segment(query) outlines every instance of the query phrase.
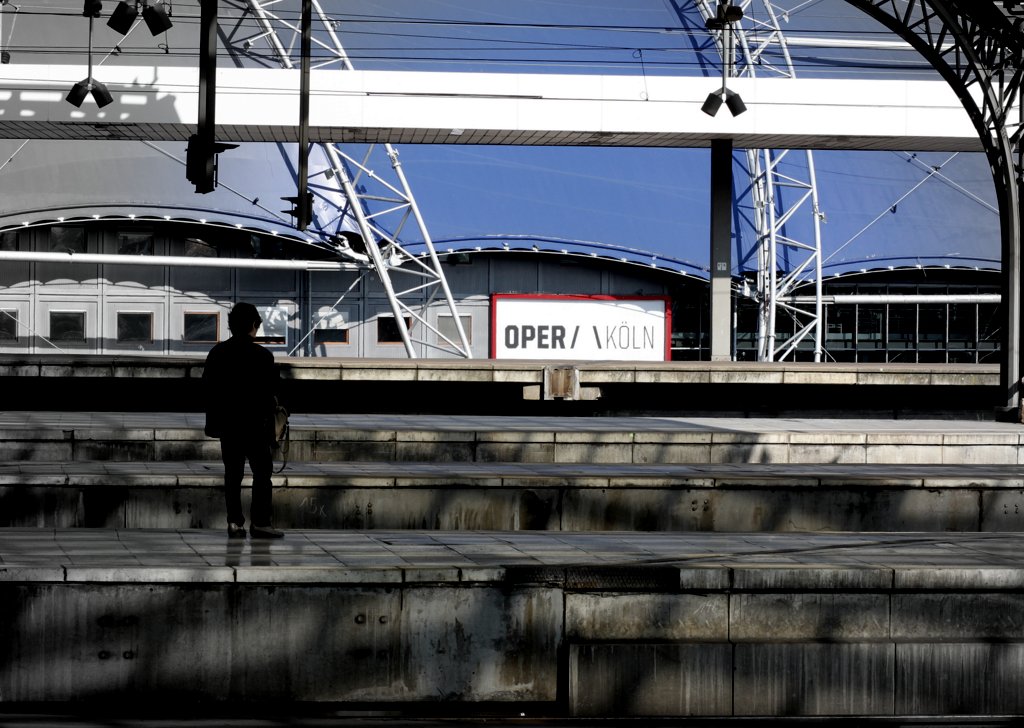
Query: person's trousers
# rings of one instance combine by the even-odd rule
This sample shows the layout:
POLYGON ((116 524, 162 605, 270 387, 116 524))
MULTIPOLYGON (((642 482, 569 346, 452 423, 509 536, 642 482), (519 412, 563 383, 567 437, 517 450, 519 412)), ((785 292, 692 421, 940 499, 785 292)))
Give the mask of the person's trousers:
POLYGON ((272 483, 271 478, 273 466, 271 446, 266 437, 255 434, 226 434, 221 439, 221 447, 225 473, 224 480, 224 488, 228 522, 240 525, 245 523, 241 502, 241 485, 244 475, 244 467, 247 459, 252 473, 252 499, 250 512, 252 524, 259 526, 267 526, 271 525, 272 509, 272 483))

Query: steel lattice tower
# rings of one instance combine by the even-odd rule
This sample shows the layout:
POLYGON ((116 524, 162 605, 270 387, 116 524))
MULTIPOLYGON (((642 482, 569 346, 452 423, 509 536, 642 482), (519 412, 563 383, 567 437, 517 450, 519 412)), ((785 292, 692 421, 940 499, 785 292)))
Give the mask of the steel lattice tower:
MULTIPOLYGON (((417 358, 416 344, 434 347, 427 336, 414 337, 414 332, 430 332, 451 351, 464 358, 472 358, 468 339, 439 259, 399 158, 399 151, 390 144, 370 145, 362 155, 351 154, 337 144, 315 144, 307 183, 314 196, 313 215, 317 232, 338 254, 375 273, 386 294, 408 357, 417 358), (452 316, 456 336, 447 336, 429 321, 427 310, 439 300, 452 316), (402 241, 403 230, 412 225, 420 233, 425 254, 416 256, 402 241), (390 177, 378 172, 375 166, 392 169, 390 177)), ((293 70, 301 60, 299 42, 302 31, 294 3, 277 0, 249 0, 225 3, 236 11, 234 17, 221 21, 226 47, 236 57, 293 70)), ((337 22, 326 13, 318 0, 312 0, 312 24, 311 41, 320 55, 314 67, 352 71, 353 66, 338 36, 337 22)))

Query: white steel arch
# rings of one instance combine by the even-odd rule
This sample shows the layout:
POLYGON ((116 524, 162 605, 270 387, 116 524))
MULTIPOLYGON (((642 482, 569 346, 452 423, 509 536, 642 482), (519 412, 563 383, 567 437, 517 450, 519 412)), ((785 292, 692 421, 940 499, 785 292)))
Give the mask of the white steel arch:
MULTIPOLYGON (((822 361, 824 330, 822 299, 822 274, 821 213, 812 151, 805 149, 806 176, 784 171, 783 162, 792 150, 748 149, 746 154, 754 211, 758 261, 756 290, 753 294, 758 304, 758 361, 783 360, 792 355, 803 340, 812 339, 814 362, 822 361), (810 214, 811 240, 801 240, 787 234, 787 224, 798 214, 810 214), (780 314, 791 316, 798 326, 795 335, 780 344, 776 341, 776 323, 780 314), (794 289, 809 279, 814 281, 815 293, 812 305, 795 305, 791 298, 794 289), (789 263, 786 271, 779 267, 783 254, 789 263)), ((744 18, 732 27, 740 52, 740 58, 727 58, 722 31, 711 31, 729 76, 756 77, 758 68, 772 77, 795 78, 796 73, 779 20, 780 11, 776 3, 766 0, 739 0, 735 4, 744 10, 744 18)), ((716 16, 717 4, 707 0, 693 0, 704 20, 716 16)), ((684 10, 673 0, 677 13, 684 10)))
MULTIPOLYGON (((314 216, 318 219, 320 230, 340 254, 374 270, 386 294, 408 357, 416 358, 416 344, 449 350, 464 358, 472 358, 470 345, 439 259, 399 159, 399 152, 391 144, 370 145, 360 158, 349 154, 337 144, 313 144, 323 154, 322 163, 309 174, 308 186, 314 195, 314 216), (429 321, 428 311, 440 296, 449 312, 455 329, 454 339, 429 321), (410 222, 418 228, 427 255, 415 256, 401 243, 401 234, 410 222), (374 169, 374 162, 389 165, 394 176, 387 180, 374 169), (434 341, 427 335, 414 337, 414 332, 433 333, 434 341)), ((302 32, 295 3, 285 0, 242 0, 228 3, 241 14, 220 24, 230 26, 224 37, 229 51, 291 70, 301 61, 299 46, 302 32)), ((318 0, 312 0, 312 21, 311 44, 316 50, 310 67, 321 69, 355 70, 336 33, 336 21, 326 14, 318 0)))

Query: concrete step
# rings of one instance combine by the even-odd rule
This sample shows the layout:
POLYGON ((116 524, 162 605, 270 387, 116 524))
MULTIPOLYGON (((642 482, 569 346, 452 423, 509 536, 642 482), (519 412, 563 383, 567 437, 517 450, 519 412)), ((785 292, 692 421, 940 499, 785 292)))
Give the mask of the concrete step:
POLYGON ((393 709, 446 705, 453 711, 485 705, 491 716, 584 718, 788 716, 918 718, 940 716, 1010 716, 1024 714, 1024 572, 1019 565, 1024 539, 1021 534, 711 534, 291 531, 281 542, 228 539, 223 530, 2 529, 0 541, 0 694, 7 703, 59 702, 101 706, 115 700, 197 705, 294 701, 393 709))
MULTIPOLYGON (((297 528, 602 531, 1024 531, 1024 469, 1017 465, 931 464, 634 464, 630 463, 396 462, 310 463, 289 463, 274 479, 275 520, 283 526, 297 528)), ((227 521, 221 491, 223 466, 215 461, 110 461, 0 462, 0 525, 50 527, 198 528, 219 526, 227 521)))
MULTIPOLYGON (((287 470, 277 476, 275 500, 278 521, 293 527, 547 530, 738 531, 934 530, 983 531, 1024 530, 1024 488, 1022 458, 1024 427, 982 421, 615 417, 545 417, 350 415, 295 415, 287 470)), ((0 525, 74 527, 211 527, 224 523, 218 442, 202 435, 203 415, 183 413, 6 412, 0 420, 0 525)))
MULTIPOLYGON (((1024 464, 1024 427, 988 421, 932 420, 628 417, 531 417, 408 415, 296 415, 292 417, 289 462, 478 462, 652 464, 752 463, 773 464, 1024 464)), ((144 461, 219 460, 219 442, 203 435, 203 415, 183 413, 134 413, 0 412, 0 460, 33 461, 144 461)))
MULTIPOLYGON (((296 411, 403 412, 407 411, 473 414, 681 414, 867 417, 913 414, 937 417, 990 417, 1007 402, 999 384, 998 364, 885 364, 757 362, 611 362, 424 359, 278 358, 284 396, 296 411), (546 388, 545 381, 578 381, 582 396, 600 398, 567 402, 546 388)), ((6 406, 29 410, 61 408, 84 410, 202 410, 204 393, 201 383, 204 357, 44 355, 0 355, 0 379, 6 406)))

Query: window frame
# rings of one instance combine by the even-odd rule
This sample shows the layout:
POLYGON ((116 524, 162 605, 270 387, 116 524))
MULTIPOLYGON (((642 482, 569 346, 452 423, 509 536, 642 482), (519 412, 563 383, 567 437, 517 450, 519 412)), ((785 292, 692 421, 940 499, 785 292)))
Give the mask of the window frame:
MULTIPOLYGON (((378 314, 376 317, 376 344, 384 346, 403 345, 404 343, 397 325, 396 317, 392 313, 386 314, 378 314), (395 321, 394 325, 397 336, 395 339, 388 339, 386 340, 381 338, 381 325, 384 320, 388 320, 395 321)), ((408 331, 412 332, 412 316, 403 317, 406 323, 406 327, 408 331)))
POLYGON ((87 315, 87 311, 79 309, 49 309, 48 314, 48 338, 53 341, 65 342, 71 344, 83 344, 88 342, 87 315), (82 339, 62 337, 58 339, 54 334, 54 328, 53 324, 55 315, 77 315, 81 317, 82 327, 82 339))
POLYGON ((154 321, 155 317, 153 311, 142 311, 120 310, 115 312, 115 341, 119 344, 151 344, 155 343, 154 332, 154 321), (148 338, 138 339, 124 339, 121 335, 121 324, 122 316, 144 316, 148 318, 148 338))
POLYGON ((215 344, 220 342, 221 322, 220 317, 222 312, 218 311, 192 311, 186 310, 182 312, 182 324, 181 339, 183 344, 188 345, 202 345, 215 344), (214 337, 212 340, 204 339, 189 339, 185 337, 188 330, 187 322, 188 316, 210 316, 214 317, 214 337))
POLYGON ((0 309, 0 345, 16 345, 20 343, 19 328, 20 321, 19 316, 20 311, 16 308, 12 309, 5 309, 0 309), (13 321, 13 337, 6 337, 2 334, 7 321, 13 321))

